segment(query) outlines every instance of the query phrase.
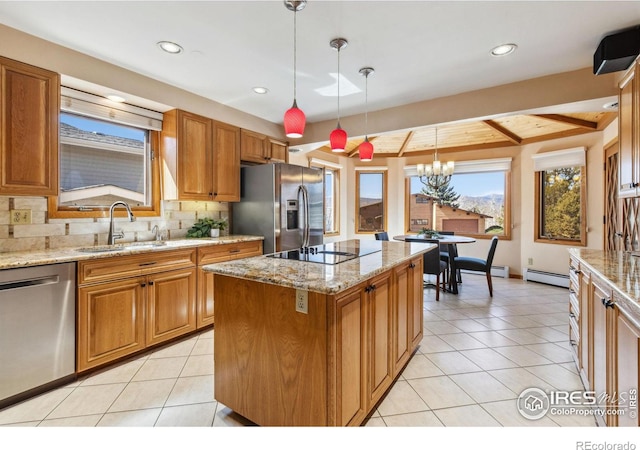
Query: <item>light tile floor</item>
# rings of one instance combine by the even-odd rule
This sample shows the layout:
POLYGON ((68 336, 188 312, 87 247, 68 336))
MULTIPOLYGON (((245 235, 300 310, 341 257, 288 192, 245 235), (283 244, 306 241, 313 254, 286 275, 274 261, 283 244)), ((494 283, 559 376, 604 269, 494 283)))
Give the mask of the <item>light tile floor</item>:
MULTIPOLYGON (((459 296, 441 292, 439 303, 435 301, 435 292, 431 287, 424 290, 424 338, 417 352, 368 421, 365 426, 597 426, 591 416, 548 416, 536 421, 526 420, 516 410, 516 398, 527 387, 562 390, 583 390, 568 348, 568 293, 566 289, 518 280, 494 278, 494 298, 489 297, 484 276, 464 274, 459 296)), ((9 426, 153 427, 186 426, 239 426, 252 424, 213 399, 213 352, 214 332, 209 330, 112 368, 0 411, 0 425, 9 426)))

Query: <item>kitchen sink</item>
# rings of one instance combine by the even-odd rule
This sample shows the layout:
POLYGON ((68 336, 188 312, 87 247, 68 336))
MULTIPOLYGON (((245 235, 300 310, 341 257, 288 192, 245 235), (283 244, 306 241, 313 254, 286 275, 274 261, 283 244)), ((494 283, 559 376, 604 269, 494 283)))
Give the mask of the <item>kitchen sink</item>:
POLYGON ((150 241, 148 242, 135 242, 122 244, 110 245, 101 245, 97 246, 89 247, 78 248, 77 251, 85 253, 99 253, 112 252, 132 250, 151 249, 166 246, 166 242, 162 241, 150 241))

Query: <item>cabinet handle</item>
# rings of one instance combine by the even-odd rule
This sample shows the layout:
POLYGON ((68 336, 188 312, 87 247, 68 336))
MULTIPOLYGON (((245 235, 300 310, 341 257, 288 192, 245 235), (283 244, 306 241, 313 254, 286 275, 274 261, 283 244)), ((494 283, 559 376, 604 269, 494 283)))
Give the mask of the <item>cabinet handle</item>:
POLYGON ((602 304, 606 307, 608 307, 613 308, 615 304, 612 300, 604 298, 602 298, 602 304))
POLYGON ((570 318, 575 318, 576 317, 574 313, 571 313, 569 314, 570 318))
POLYGON ((154 284, 154 282, 153 281, 149 281, 148 285, 149 283, 149 286, 153 286, 154 284))
POLYGON ((410 263, 409 268, 413 269, 413 267, 414 269, 416 265, 414 263, 410 263))
POLYGON ((366 286, 368 287, 364 287, 366 288, 364 289, 366 293, 367 293, 371 292, 372 288, 371 286, 366 286))
POLYGON ((146 287, 146 283, 141 283, 141 285, 139 285, 143 288, 146 287))
POLYGON ((371 285, 371 290, 376 290, 376 286, 375 285, 371 285))
POLYGON ((236 249, 232 250, 229 250, 229 253, 239 253, 240 251, 240 249, 236 249))
POLYGON ((576 346, 578 345, 576 341, 572 339, 570 339, 570 343, 572 346, 576 346))
POLYGON ((140 263, 139 265, 140 267, 145 266, 149 266, 157 264, 157 262, 153 261, 155 262, 140 263))
POLYGON ((569 290, 570 294, 574 294, 577 292, 575 290, 571 289, 569 290))
POLYGON ((576 269, 572 267, 571 268, 570 270, 576 274, 580 274, 580 270, 576 269))

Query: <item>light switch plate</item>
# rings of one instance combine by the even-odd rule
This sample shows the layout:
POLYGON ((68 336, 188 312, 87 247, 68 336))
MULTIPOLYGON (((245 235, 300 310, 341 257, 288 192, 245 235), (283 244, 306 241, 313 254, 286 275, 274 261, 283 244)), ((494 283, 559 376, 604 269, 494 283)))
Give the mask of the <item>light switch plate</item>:
POLYGON ((14 225, 19 224, 32 224, 32 211, 29 209, 15 209, 10 211, 10 224, 14 225))

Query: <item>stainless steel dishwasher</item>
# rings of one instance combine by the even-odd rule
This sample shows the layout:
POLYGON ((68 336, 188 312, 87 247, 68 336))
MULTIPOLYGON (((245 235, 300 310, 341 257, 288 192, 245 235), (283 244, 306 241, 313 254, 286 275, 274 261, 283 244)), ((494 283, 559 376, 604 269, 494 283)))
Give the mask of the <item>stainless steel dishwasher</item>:
POLYGON ((63 381, 73 379, 75 372, 75 262, 34 267, 0 270, 0 407, 13 403, 63 381))

